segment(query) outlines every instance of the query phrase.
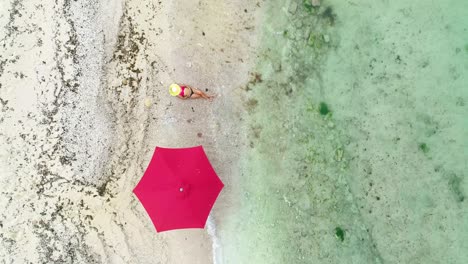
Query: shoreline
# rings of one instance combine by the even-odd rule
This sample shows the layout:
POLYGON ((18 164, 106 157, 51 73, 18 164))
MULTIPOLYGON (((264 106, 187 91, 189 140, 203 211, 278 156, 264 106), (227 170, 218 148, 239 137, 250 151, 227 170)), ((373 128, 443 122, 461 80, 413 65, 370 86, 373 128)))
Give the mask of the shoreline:
MULTIPOLYGON (((133 132, 142 141, 134 141, 145 149, 138 170, 142 174, 149 159, 155 146, 176 147, 203 145, 213 166, 226 185, 213 209, 209 221, 210 228, 172 231, 154 235, 164 244, 165 263, 216 263, 215 243, 218 238, 214 237, 218 222, 222 220, 223 208, 231 208, 236 199, 235 186, 235 161, 239 154, 242 140, 238 126, 241 122, 231 122, 243 115, 243 100, 236 92, 240 86, 248 81, 249 75, 248 71, 251 66, 248 62, 253 60, 253 47, 245 45, 243 41, 253 37, 252 30, 241 30, 252 25, 250 14, 245 14, 245 9, 257 10, 254 5, 246 6, 234 1, 230 3, 205 3, 200 6, 196 3, 184 4, 177 3, 160 5, 156 13, 140 10, 138 3, 128 2, 135 5, 127 7, 123 19, 128 21, 124 26, 133 36, 126 36, 122 42, 131 48, 132 38, 138 40, 134 42, 145 47, 134 53, 130 50, 130 55, 134 59, 119 66, 110 64, 110 71, 127 80, 134 101, 125 101, 126 97, 112 97, 115 104, 131 103, 133 114, 143 126, 133 132), (167 95, 167 88, 171 82, 187 83, 196 87, 218 95, 213 102, 198 100, 182 101, 167 95), (133 74, 133 70, 142 72, 142 79, 132 86, 131 81, 139 79, 139 74, 133 74), (128 65, 132 67, 125 76, 120 69, 128 69, 128 65), (182 130, 184 136, 177 136, 176 140, 171 135, 180 135, 182 130), (235 130, 238 136, 232 137, 235 130)), ((146 215, 141 206, 132 200, 132 206, 137 214, 146 215)), ((120 185, 119 190, 126 184, 109 182, 106 188, 112 193, 114 188, 120 185)), ((120 83, 115 82, 111 90, 122 87, 120 83)), ((121 111, 120 117, 126 115, 128 109, 124 107, 121 111)), ((155 229, 150 222, 150 232, 155 229)), ((134 179, 135 183, 139 180, 138 176, 134 179)), ((139 219, 146 222, 150 219, 139 219)))
MULTIPOLYGON (((203 145, 213 166, 225 185, 212 211, 205 230, 192 231, 204 241, 205 247, 199 248, 205 258, 201 263, 219 263, 222 252, 222 239, 215 236, 222 226, 223 216, 237 203, 236 184, 236 164, 243 141, 240 125, 243 108, 243 99, 237 92, 242 85, 248 81, 253 55, 254 47, 245 45, 244 41, 250 41, 255 31, 242 29, 255 24, 250 14, 243 10, 253 10, 258 11, 254 5, 236 1, 219 3, 215 1, 201 4, 194 3, 173 3, 168 13, 174 18, 182 17, 185 19, 167 19, 168 34, 162 33, 161 38, 163 42, 159 46, 161 62, 168 67, 159 73, 160 87, 156 94, 160 99, 155 106, 158 120, 147 129, 156 133, 149 135, 148 141, 167 147, 177 147, 197 145, 203 145), (166 96, 166 87, 173 82, 187 83, 205 91, 217 95, 213 102, 202 100, 179 100, 166 96), (184 131, 177 141, 165 135, 181 135, 180 131, 184 131)), ((179 256, 179 263, 198 263, 199 255, 195 259, 187 253, 186 258, 179 256)), ((177 245, 178 237, 169 235, 169 245, 177 245)))

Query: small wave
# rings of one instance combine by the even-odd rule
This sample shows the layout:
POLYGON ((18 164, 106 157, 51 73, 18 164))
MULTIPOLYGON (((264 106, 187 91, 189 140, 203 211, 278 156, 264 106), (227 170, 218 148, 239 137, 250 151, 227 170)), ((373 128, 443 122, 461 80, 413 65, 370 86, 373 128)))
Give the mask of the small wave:
POLYGON ((216 235, 216 227, 214 219, 211 214, 210 214, 208 218, 207 225, 207 231, 211 239, 212 243, 212 252, 213 264, 220 264, 221 262, 221 249, 218 238, 216 235))

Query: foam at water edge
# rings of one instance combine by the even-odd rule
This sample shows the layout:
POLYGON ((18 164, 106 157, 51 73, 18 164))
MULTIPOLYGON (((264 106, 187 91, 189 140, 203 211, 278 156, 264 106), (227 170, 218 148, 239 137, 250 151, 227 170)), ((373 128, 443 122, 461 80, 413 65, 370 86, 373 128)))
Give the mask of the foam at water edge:
POLYGON ((214 264, 218 264, 222 262, 220 262, 221 256, 221 250, 220 246, 218 242, 218 238, 216 235, 216 227, 214 219, 212 215, 210 214, 208 218, 207 225, 207 230, 212 242, 212 246, 213 262, 214 264))

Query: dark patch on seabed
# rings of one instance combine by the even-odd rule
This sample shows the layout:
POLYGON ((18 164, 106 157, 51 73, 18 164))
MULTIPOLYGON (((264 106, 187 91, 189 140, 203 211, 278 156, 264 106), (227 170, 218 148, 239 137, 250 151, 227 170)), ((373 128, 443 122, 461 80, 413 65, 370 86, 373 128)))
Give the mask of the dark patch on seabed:
POLYGON ((450 173, 448 176, 448 181, 450 190, 453 192, 455 200, 460 203, 464 201, 465 199, 465 195, 462 189, 462 184, 463 178, 460 176, 453 173, 450 173))

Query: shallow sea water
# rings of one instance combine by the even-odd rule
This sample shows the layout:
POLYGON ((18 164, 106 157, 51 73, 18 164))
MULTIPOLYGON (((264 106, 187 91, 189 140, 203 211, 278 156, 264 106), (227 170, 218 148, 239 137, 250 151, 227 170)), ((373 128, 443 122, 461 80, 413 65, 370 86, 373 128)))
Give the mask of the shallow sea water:
POLYGON ((466 174, 468 170, 468 2, 460 0, 438 2, 418 1, 322 1, 320 8, 311 6, 308 1, 268 1, 258 62, 250 83, 244 88, 248 98, 245 105, 249 114, 246 120, 247 146, 241 162, 241 205, 239 210, 218 226, 223 263, 468 263, 468 182, 466 174))

